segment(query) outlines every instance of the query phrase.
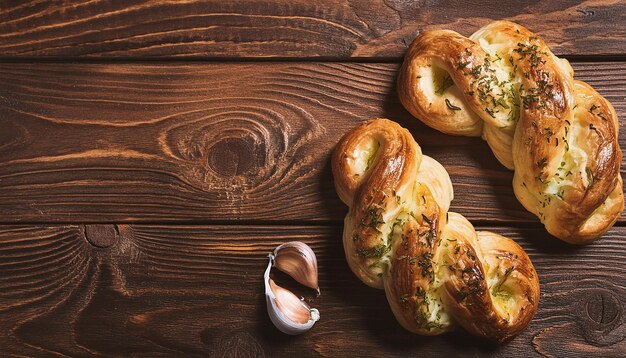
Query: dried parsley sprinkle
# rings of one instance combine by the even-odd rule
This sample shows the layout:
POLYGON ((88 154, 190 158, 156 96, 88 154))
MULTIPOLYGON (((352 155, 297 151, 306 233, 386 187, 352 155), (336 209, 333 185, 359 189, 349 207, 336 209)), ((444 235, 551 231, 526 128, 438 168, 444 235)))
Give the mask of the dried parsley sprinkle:
MULTIPOLYGON (((484 59, 483 64, 478 66, 474 65, 463 74, 474 78, 470 85, 472 89, 466 93, 472 96, 477 94, 478 98, 484 105, 484 111, 489 114, 492 118, 496 118, 495 113, 501 113, 498 107, 508 111, 508 120, 513 121, 517 120, 519 113, 517 106, 519 106, 518 95, 517 90, 511 81, 507 80, 500 81, 496 74, 495 69, 491 67, 491 62, 503 60, 496 52, 494 55, 489 54, 484 59)), ((513 66, 512 57, 509 60, 513 66)))
POLYGON ((503 292, 501 288, 502 285, 506 282, 510 275, 514 270, 516 266, 512 266, 508 268, 507 268, 504 275, 503 276, 499 281, 496 286, 495 286, 493 295, 496 296, 506 297, 510 297, 510 295, 503 292))
POLYGON ((539 48, 538 45, 531 45, 531 46, 521 43, 516 44, 518 47, 512 51, 519 53, 520 59, 524 59, 528 56, 530 60, 531 67, 536 67, 540 64, 544 64, 547 62, 541 58, 538 54, 547 54, 544 52, 538 51, 539 48))
POLYGON ((477 79, 480 74, 481 70, 481 67, 479 66, 472 68, 469 73, 470 74, 477 79))
POLYGON ((435 328, 441 328, 444 326, 440 323, 434 322, 429 322, 423 327, 429 331, 435 328))
POLYGON ((522 102, 525 109, 529 109, 530 106, 534 103, 536 103, 538 109, 539 108, 544 108, 546 104, 540 96, 540 94, 537 89, 538 88, 529 88, 522 97, 522 102))
POLYGON ((564 189, 562 189, 558 191, 556 195, 562 200, 564 200, 564 189))
POLYGON ((598 107, 600 106, 594 104, 594 105, 591 106, 589 110, 590 113, 593 114, 606 121, 607 119, 601 111, 594 113, 595 110, 601 107, 598 107))
POLYGON ((463 69, 469 66, 470 62, 468 61, 462 61, 464 62, 459 62, 459 65, 458 63, 457 68, 458 70, 463 69))
POLYGON ((368 249, 366 249, 358 248, 357 250, 358 254, 364 257, 369 258, 380 258, 390 251, 391 248, 392 247, 384 244, 380 244, 368 249))
POLYGON ((468 266, 463 269, 461 274, 461 278, 465 281, 467 289, 463 290, 463 289, 458 291, 457 294, 463 299, 469 296, 481 291, 481 284, 483 278, 479 271, 475 271, 471 266, 468 266))
POLYGON ((383 219, 381 214, 382 208, 371 208, 366 211, 364 216, 361 221, 361 225, 366 227, 370 227, 374 229, 378 230, 378 226, 385 223, 383 219))
POLYGON ((422 276, 423 277, 431 277, 432 279, 434 273, 432 267, 432 254, 427 252, 426 253, 408 258, 409 264, 411 265, 415 265, 419 266, 422 276))
POLYGON ((503 96, 497 99, 499 100, 496 100, 496 105, 498 105, 506 109, 510 109, 510 108, 506 103, 503 96))
POLYGON ((445 101, 447 107, 451 110, 461 110, 461 108, 450 103, 449 99, 446 98, 445 101))

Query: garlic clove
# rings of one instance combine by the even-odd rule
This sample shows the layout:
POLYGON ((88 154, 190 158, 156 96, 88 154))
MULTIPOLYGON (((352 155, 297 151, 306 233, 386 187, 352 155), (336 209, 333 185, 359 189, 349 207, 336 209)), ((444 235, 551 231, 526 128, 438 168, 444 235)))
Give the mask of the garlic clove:
POLYGON ((281 331, 286 334, 295 335, 303 333, 309 330, 320 317, 318 310, 308 305, 291 292, 277 285, 270 277, 270 270, 274 263, 274 255, 270 254, 270 259, 264 275, 266 300, 268 313, 273 324, 281 331))
POLYGON ((315 254, 309 246, 302 242, 296 241, 292 241, 279 246, 274 250, 275 262, 275 267, 281 271, 288 274, 298 282, 306 286, 316 290, 318 295, 320 294, 318 279, 317 259, 315 254))

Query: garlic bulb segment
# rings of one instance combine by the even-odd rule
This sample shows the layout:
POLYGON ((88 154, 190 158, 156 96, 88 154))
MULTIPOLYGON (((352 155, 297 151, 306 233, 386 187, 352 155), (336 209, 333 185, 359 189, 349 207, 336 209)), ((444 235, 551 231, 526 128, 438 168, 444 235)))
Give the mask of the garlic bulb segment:
POLYGON ((270 259, 266 270, 264 276, 266 300, 268 313, 272 322, 278 329, 284 333, 292 335, 296 335, 304 333, 309 330, 320 317, 318 309, 310 308, 307 304, 290 291, 279 286, 270 278, 270 270, 274 263, 274 254, 269 254, 270 259))
POLYGON ((318 295, 320 294, 318 279, 317 259, 315 254, 309 246, 302 242, 296 241, 292 241, 278 246, 274 251, 274 265, 281 271, 288 274, 298 282, 306 286, 316 290, 318 295))

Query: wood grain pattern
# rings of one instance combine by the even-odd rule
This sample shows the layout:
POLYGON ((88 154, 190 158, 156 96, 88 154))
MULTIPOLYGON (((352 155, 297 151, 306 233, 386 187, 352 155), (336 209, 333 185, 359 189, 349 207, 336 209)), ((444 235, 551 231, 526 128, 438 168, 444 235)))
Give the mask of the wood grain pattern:
MULTIPOLYGON (((486 144, 480 139, 447 136, 427 128, 408 114, 398 102, 393 86, 397 64, 275 63, 251 64, 117 64, 0 64, 0 185, 0 222, 68 222, 175 221, 179 222, 256 220, 269 221, 301 220, 342 222, 346 209, 335 194, 329 167, 330 151, 344 133, 366 119, 382 115, 396 120, 410 129, 425 153, 440 161, 451 175, 456 195, 451 208, 476 222, 537 222, 517 201, 511 187, 512 173, 499 165, 486 144)), ((579 78, 587 81, 612 101, 621 117, 626 113, 626 63, 575 63, 574 67, 579 78)))
POLYGON ((590 62, 573 63, 577 78, 587 81, 610 100, 623 120, 626 113, 626 62, 608 62, 626 56, 626 2, 609 0, 519 1, 292 0, 200 1, 34 1, 0 1, 0 356, 196 356, 227 357, 359 356, 626 357, 626 217, 593 245, 574 248, 550 237, 516 200, 511 187, 512 173, 501 167, 481 139, 450 137, 433 131, 410 117, 397 100, 394 83, 401 56, 419 31, 447 27, 467 35, 494 19, 509 19, 525 25, 546 40, 556 54, 590 62), (341 244, 341 225, 346 209, 333 190, 328 154, 343 134, 362 121, 377 116, 388 116, 409 128, 427 154, 440 161, 452 176, 456 197, 451 208, 493 231, 515 238, 529 254, 539 273, 542 292, 539 310, 529 329, 505 346, 497 346, 460 331, 436 337, 420 337, 404 331, 392 316, 383 292, 365 287, 348 269, 341 244), (318 297, 283 274, 273 273, 277 282, 292 289, 321 311, 321 320, 305 335, 291 338, 277 332, 266 315, 262 281, 267 255, 274 247, 291 239, 308 242, 318 255, 322 295, 318 297), (238 60, 234 62, 177 61, 187 59, 238 60), (254 61, 267 57, 290 60, 286 62, 254 61), (310 62, 315 59, 344 62, 310 62))
POLYGON ((136 0, 119 2, 95 1, 55 2, 38 0, 26 2, 1 2, 0 7, 0 57, 10 58, 29 57, 132 57, 136 58, 157 57, 325 57, 329 58, 376 57, 399 58, 418 32, 434 28, 449 28, 467 35, 492 20, 507 19, 528 27, 545 39, 556 54, 577 56, 600 55, 624 55, 626 47, 626 3, 619 1, 537 1, 527 0, 511 2, 470 0, 420 1, 385 0, 369 1, 357 0, 297 1, 255 0, 234 3, 221 1, 147 2, 136 0))
MULTIPOLYGON (((413 335, 402 329, 393 317, 382 292, 365 286, 351 273, 343 257, 340 227, 194 226, 109 225, 92 226, 71 225, 67 226, 4 226, 0 227, 0 338, 0 351, 7 355, 55 356, 118 355, 178 356, 182 355, 241 356, 321 356, 328 357, 361 355, 402 357, 428 354, 460 356, 588 356, 617 357, 625 353, 626 319, 625 244, 626 228, 621 227, 590 246, 575 248, 552 239, 541 229, 489 228, 515 239, 529 254, 539 273, 542 292, 538 313, 528 329, 507 345, 498 347, 459 331, 432 338, 413 335), (272 325, 265 310, 262 277, 268 254, 277 244, 296 239, 309 243, 318 255, 322 295, 316 298, 311 290, 299 287, 296 291, 321 311, 321 320, 305 335, 292 337, 281 334, 272 325), (106 239, 110 232, 117 232, 118 241, 106 248, 90 245, 84 235, 98 231, 106 239)), ((277 282, 293 287, 288 277, 276 274, 277 282)))

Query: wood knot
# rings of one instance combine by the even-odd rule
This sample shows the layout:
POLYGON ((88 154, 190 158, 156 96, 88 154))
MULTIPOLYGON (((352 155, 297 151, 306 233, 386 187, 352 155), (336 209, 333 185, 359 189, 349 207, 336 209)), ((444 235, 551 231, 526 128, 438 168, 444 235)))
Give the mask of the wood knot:
POLYGON ((253 144, 242 138, 225 138, 214 145, 209 149, 208 158, 208 166, 217 174, 224 177, 232 177, 246 174, 260 162, 262 158, 258 158, 258 154, 264 152, 256 150, 253 144))
POLYGON ((585 291, 584 297, 581 301, 581 327, 583 335, 587 341, 598 346, 604 346, 614 344, 624 339, 626 331, 626 325, 624 325, 623 308, 620 301, 611 291, 603 289, 594 289, 585 291))
POLYGON ((116 225, 84 225, 84 234, 87 241, 94 246, 101 248, 106 248, 111 246, 116 243, 119 237, 119 233, 116 225))
POLYGON ((598 292, 594 292, 586 302, 586 311, 590 319, 599 324, 610 324, 618 317, 619 313, 618 306, 619 306, 619 302, 612 294, 600 291, 598 292))

